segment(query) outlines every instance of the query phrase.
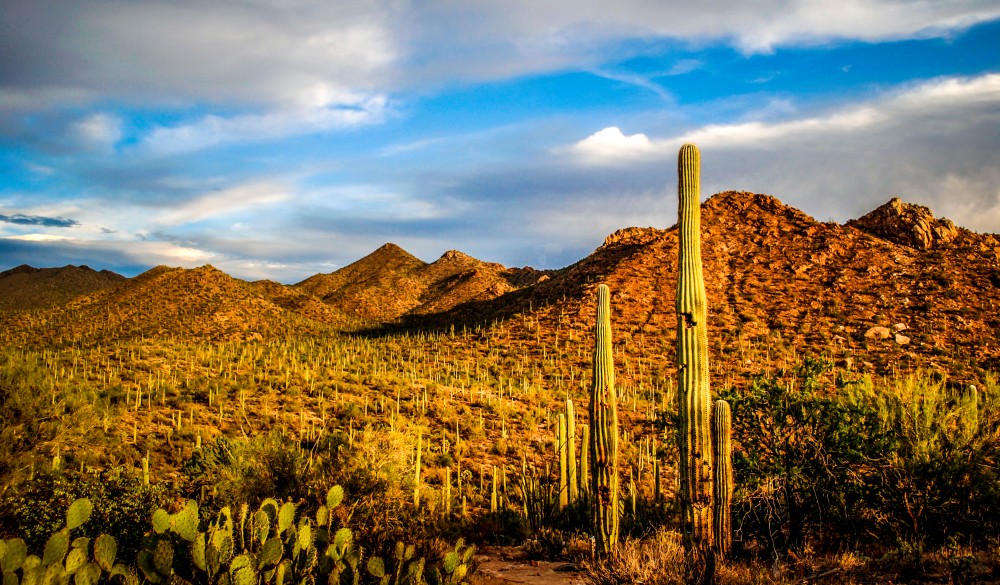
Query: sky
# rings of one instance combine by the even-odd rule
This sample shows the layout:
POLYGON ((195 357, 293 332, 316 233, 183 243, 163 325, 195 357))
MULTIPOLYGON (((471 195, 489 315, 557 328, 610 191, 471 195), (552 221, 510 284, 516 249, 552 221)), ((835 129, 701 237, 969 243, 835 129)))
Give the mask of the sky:
POLYGON ((702 152, 702 198, 730 189, 768 193, 822 221, 847 222, 898 196, 977 232, 1000 233, 1000 3, 996 0, 616 0, 463 0, 0 0, 0 271, 24 264, 41 267, 83 264, 132 276, 157 265, 193 267, 209 263, 237 277, 290 283, 335 270, 392 241, 428 262, 453 248, 507 266, 564 267, 590 254, 613 230, 633 226, 666 228, 676 223, 676 156, 681 143, 694 142, 702 152))

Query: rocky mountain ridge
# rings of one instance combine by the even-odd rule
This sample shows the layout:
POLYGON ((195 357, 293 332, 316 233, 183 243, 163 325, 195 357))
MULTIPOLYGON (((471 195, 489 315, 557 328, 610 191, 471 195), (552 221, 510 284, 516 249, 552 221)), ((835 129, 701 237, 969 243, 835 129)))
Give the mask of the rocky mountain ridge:
POLYGON ((446 312, 466 303, 491 300, 522 287, 529 286, 548 275, 549 271, 540 271, 529 268, 508 268, 498 263, 484 262, 457 250, 449 250, 432 263, 425 263, 394 244, 387 243, 365 257, 330 274, 318 274, 292 286, 360 318, 379 323, 393 321, 403 316, 428 315, 446 312))

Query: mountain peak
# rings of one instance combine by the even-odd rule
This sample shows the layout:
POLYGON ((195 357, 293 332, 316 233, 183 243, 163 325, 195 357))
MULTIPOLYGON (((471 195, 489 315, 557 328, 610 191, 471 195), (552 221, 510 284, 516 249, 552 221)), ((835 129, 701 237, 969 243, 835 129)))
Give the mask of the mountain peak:
POLYGON ((857 228, 873 235, 896 243, 923 250, 951 242, 958 237, 960 230, 950 220, 943 218, 937 219, 928 207, 904 202, 898 197, 894 197, 886 203, 860 218, 849 221, 846 225, 857 228))
POLYGON ((28 274, 35 273, 41 270, 26 264, 21 264, 21 265, 0 273, 0 278, 2 278, 19 274, 28 274))

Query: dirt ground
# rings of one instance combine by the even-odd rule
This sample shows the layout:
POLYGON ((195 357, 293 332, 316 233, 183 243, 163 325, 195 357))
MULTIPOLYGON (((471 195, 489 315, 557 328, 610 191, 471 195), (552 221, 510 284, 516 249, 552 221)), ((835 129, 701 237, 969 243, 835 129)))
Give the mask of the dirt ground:
POLYGON ((585 585, 587 582, 581 569, 572 563, 528 560, 518 549, 507 547, 488 547, 483 549, 475 557, 478 564, 478 569, 472 580, 473 585, 501 585, 516 584, 539 585, 585 585))

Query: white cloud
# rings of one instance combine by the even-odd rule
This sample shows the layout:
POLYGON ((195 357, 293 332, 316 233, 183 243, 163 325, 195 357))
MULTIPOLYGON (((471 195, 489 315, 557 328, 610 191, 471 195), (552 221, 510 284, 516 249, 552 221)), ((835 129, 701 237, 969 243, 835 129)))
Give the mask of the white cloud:
POLYGON ((34 242, 45 242, 69 240, 72 238, 51 234, 32 233, 20 235, 7 236, 6 239, 34 242))
POLYGON ((620 164, 652 159, 665 156, 666 152, 662 141, 651 141, 647 135, 641 133, 626 135, 617 127, 607 127, 578 142, 567 149, 571 155, 578 156, 582 163, 599 165, 614 164, 620 164))
POLYGON ((673 156, 682 143, 696 143, 700 148, 731 149, 773 149, 788 141, 814 141, 840 136, 849 136, 883 125, 894 125, 902 118, 915 117, 924 112, 981 105, 1000 106, 1000 74, 989 74, 973 78, 946 78, 907 88, 858 105, 854 105, 820 115, 805 118, 779 121, 753 121, 741 123, 708 125, 675 137, 651 139, 645 134, 624 135, 617 127, 609 127, 595 133, 570 146, 567 150, 586 164, 625 164, 673 156))
POLYGON ((101 112, 93 114, 74 124, 72 128, 79 142, 86 148, 92 150, 101 150, 113 147, 122 138, 122 122, 120 118, 112 114, 101 112))

